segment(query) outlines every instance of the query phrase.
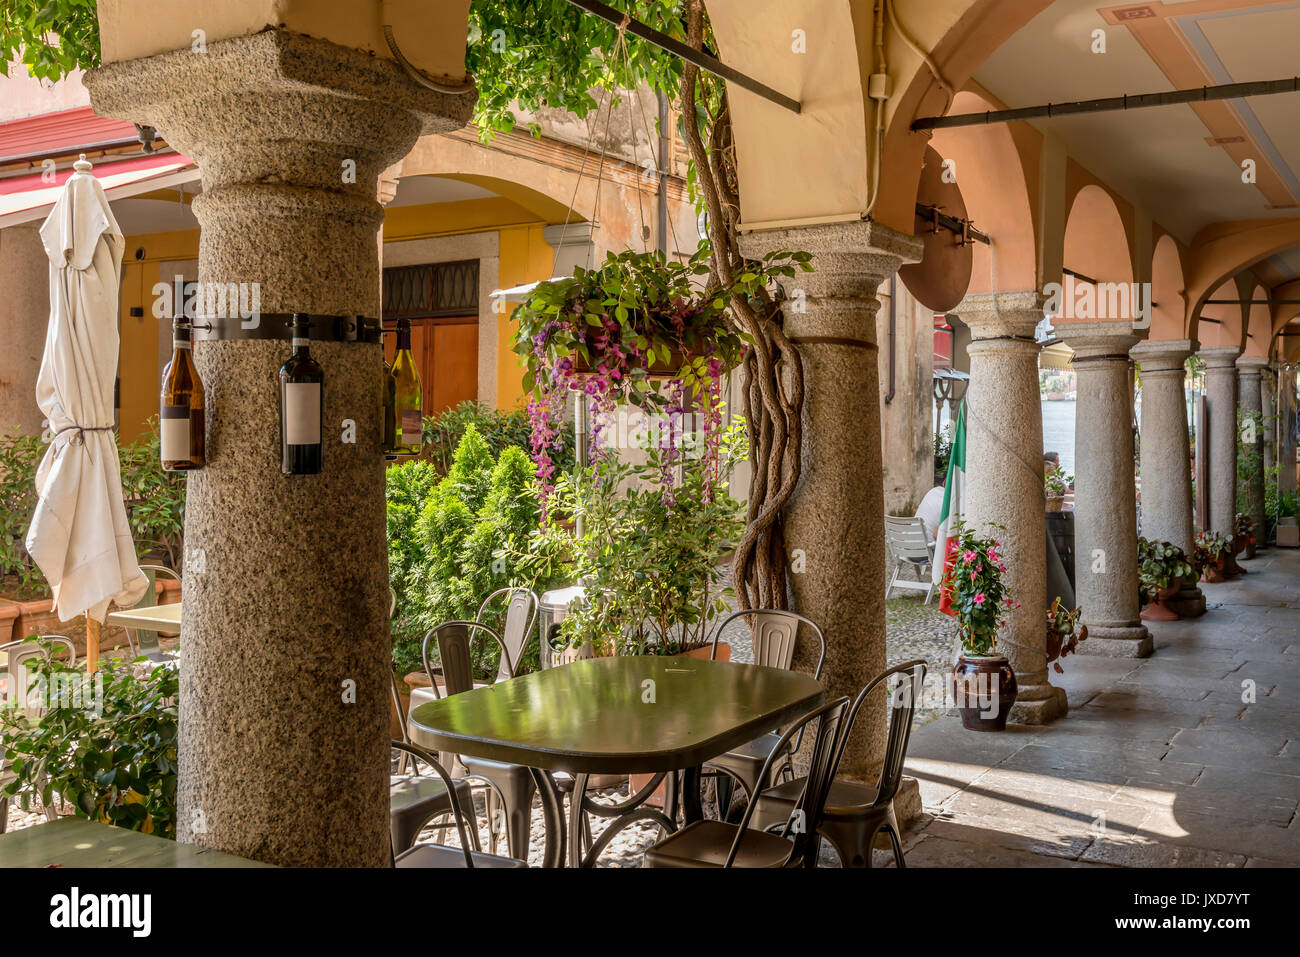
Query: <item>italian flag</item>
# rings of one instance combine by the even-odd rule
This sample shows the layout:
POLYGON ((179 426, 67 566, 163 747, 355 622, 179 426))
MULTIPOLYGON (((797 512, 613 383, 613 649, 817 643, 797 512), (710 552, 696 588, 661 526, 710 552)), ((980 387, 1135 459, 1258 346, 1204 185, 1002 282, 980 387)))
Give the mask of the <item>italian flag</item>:
POLYGON ((952 534, 955 526, 962 516, 965 488, 966 433, 966 411, 964 401, 959 411, 952 441, 950 458, 945 483, 945 490, 939 526, 936 536, 935 560, 932 564, 932 580, 940 589, 939 609, 946 614, 952 614, 950 589, 943 584, 952 565, 950 550, 954 541, 952 534))

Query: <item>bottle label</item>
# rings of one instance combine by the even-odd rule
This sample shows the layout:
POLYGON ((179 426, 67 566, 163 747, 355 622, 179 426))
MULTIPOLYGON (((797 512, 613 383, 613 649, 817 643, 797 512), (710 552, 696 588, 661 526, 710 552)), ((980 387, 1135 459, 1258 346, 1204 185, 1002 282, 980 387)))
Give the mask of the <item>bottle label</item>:
POLYGON ((319 445, 321 441, 321 383, 295 383, 285 383, 285 442, 290 445, 319 445))
POLYGON ((191 350, 191 344, 189 339, 174 338, 173 343, 174 350, 191 350))
POLYGON ((160 411, 160 444, 161 460, 166 462, 187 461, 191 458, 190 439, 191 435, 190 410, 188 406, 180 406, 162 405, 160 411))
POLYGON ((420 447, 422 443, 422 419, 420 409, 408 410, 401 411, 401 433, 399 443, 404 447, 420 447))

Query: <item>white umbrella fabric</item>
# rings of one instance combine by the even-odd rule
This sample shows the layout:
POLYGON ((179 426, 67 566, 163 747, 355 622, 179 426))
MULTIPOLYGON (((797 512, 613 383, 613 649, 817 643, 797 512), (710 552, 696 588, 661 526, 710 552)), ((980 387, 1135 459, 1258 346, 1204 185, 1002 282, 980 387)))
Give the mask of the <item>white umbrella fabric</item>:
POLYGON ((48 420, 52 440, 38 470, 36 483, 39 499, 26 540, 27 549, 48 580, 60 620, 67 621, 81 614, 103 623, 110 600, 129 608, 143 596, 149 582, 138 566, 122 495, 119 454, 113 429, 113 400, 119 353, 118 292, 124 240, 102 188, 82 156, 40 231, 50 264, 50 314, 45 347, 37 384, 37 403, 48 420))

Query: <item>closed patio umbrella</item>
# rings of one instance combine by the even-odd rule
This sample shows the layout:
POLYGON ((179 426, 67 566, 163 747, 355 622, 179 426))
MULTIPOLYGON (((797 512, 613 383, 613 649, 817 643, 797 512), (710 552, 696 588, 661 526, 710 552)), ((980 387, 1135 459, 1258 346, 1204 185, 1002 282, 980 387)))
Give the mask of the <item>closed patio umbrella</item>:
POLYGON ((118 292, 124 240, 102 188, 83 155, 40 231, 50 264, 50 313, 45 347, 37 384, 37 403, 48 420, 52 439, 38 470, 36 484, 39 500, 26 538, 27 549, 48 580, 60 620, 67 621, 81 614, 102 623, 111 599, 130 607, 143 596, 149 582, 138 566, 122 495, 119 454, 113 429, 113 401, 119 349, 118 292))

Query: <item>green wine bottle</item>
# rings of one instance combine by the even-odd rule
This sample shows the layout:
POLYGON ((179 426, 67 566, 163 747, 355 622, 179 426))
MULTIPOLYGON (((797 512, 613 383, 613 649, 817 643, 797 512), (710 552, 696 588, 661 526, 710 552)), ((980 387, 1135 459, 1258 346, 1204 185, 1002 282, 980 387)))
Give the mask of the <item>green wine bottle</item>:
POLYGON ((418 455, 422 447, 422 384, 411 348, 411 332, 409 320, 399 319, 397 323, 397 345, 390 375, 392 394, 392 415, 391 424, 394 445, 389 450, 397 455, 418 455))

